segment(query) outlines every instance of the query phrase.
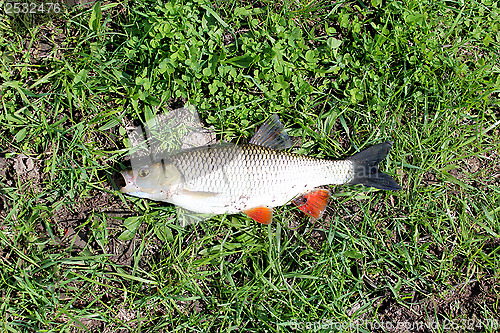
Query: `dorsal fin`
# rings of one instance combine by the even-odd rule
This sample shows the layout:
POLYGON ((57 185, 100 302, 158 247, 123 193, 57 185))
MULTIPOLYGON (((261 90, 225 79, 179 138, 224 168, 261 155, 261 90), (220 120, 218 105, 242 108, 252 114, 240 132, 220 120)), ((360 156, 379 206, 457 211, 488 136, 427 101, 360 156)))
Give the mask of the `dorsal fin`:
POLYGON ((282 149, 286 149, 292 147, 292 143, 289 137, 285 131, 280 121, 278 116, 274 114, 267 119, 261 126, 255 134, 250 141, 251 144, 262 146, 269 148, 278 150, 282 149))

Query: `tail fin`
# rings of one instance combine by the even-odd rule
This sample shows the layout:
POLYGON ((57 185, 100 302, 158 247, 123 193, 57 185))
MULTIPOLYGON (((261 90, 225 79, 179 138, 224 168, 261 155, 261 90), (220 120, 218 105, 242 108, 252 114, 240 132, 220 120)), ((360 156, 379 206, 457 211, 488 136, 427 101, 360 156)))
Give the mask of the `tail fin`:
POLYGON ((392 146, 393 142, 390 141, 375 145, 347 158, 353 162, 354 170, 354 177, 350 182, 346 183, 350 185, 360 184, 384 190, 391 190, 395 191, 401 189, 401 186, 390 176, 379 171, 378 165, 387 155, 392 146))

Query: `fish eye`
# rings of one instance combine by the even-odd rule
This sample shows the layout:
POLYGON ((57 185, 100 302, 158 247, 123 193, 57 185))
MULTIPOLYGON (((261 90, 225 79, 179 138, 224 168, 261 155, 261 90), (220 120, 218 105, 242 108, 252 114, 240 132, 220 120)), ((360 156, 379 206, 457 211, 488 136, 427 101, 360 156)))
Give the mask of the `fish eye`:
POLYGON ((139 169, 138 174, 141 177, 146 177, 150 174, 150 170, 148 166, 144 166, 139 169))

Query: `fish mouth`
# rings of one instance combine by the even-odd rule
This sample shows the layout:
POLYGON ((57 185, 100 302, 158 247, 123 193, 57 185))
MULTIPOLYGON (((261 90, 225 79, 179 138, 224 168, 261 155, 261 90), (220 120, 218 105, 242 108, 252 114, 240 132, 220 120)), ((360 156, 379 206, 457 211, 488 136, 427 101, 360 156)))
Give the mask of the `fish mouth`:
POLYGON ((125 182, 125 186, 121 187, 120 190, 123 193, 131 193, 136 192, 140 190, 138 186, 135 183, 135 179, 132 170, 125 170, 121 172, 122 177, 125 182))

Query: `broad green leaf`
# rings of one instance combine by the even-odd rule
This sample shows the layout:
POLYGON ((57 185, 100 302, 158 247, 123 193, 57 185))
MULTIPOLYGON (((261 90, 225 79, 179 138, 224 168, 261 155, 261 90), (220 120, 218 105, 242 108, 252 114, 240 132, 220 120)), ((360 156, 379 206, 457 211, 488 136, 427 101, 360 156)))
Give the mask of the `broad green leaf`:
POLYGON ((337 39, 333 37, 329 37, 327 41, 327 45, 333 50, 335 50, 339 48, 342 43, 342 41, 337 39))
POLYGON ((356 251, 345 251, 344 254, 347 257, 355 259, 359 259, 365 257, 360 252, 356 251))
POLYGON ((76 85, 78 83, 86 80, 88 72, 88 70, 83 69, 78 72, 78 74, 74 77, 73 82, 73 84, 76 85))
POLYGON ((245 54, 245 55, 233 57, 225 60, 224 62, 227 64, 231 64, 242 68, 248 68, 252 63, 255 59, 250 55, 249 54, 245 54))
POLYGON ((22 141, 26 136, 27 132, 27 128, 25 127, 23 127, 14 137, 15 141, 18 142, 22 141))
POLYGON ((126 230, 117 238, 120 240, 124 241, 131 240, 134 236, 136 232, 136 230, 126 230))
POLYGON ((90 16, 89 25, 90 29, 95 32, 99 32, 98 31, 101 25, 102 14, 101 9, 100 1, 97 1, 94 5, 92 9, 91 18, 90 16))
POLYGON ((305 55, 306 62, 307 61, 311 63, 317 62, 316 61, 317 59, 315 58, 315 54, 313 50, 308 50, 305 55))
POLYGON ((138 228, 142 221, 141 217, 139 216, 131 216, 133 217, 128 217, 124 222, 124 227, 129 230, 134 230, 134 233, 137 228, 138 228))

